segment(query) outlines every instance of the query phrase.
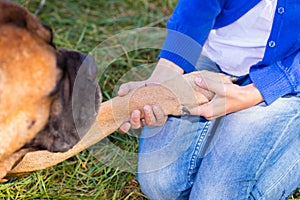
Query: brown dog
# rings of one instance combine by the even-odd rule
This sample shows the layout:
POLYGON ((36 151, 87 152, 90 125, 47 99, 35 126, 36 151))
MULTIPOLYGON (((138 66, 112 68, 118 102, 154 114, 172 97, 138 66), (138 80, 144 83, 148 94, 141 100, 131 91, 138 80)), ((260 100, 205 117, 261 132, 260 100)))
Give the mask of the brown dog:
POLYGON ((81 124, 88 127, 96 116, 99 104, 99 91, 96 79, 96 74, 97 68, 92 58, 78 52, 56 49, 52 42, 52 35, 51 30, 42 24, 37 18, 22 7, 16 4, 5 1, 0 1, 0 115, 0 161, 6 158, 14 152, 20 149, 24 146, 33 148, 44 149, 51 151, 65 151, 72 147, 80 139, 75 126, 72 111, 72 99, 73 85, 76 78, 76 74, 84 59, 87 58, 82 67, 82 76, 78 79, 84 87, 81 94, 82 102, 88 102, 92 100, 94 105, 93 109, 84 107, 85 104, 79 105, 79 110, 81 118, 76 120, 81 124))
POLYGON ((166 115, 179 115, 188 114, 190 109, 208 101, 214 96, 212 92, 201 90, 195 85, 194 81, 197 76, 204 76, 222 82, 231 82, 230 77, 216 73, 204 71, 191 73, 186 75, 168 74, 168 80, 158 85, 145 86, 134 90, 124 97, 116 97, 102 104, 98 112, 100 101, 99 87, 96 80, 97 68, 92 57, 77 52, 60 49, 56 49, 52 42, 52 35, 50 29, 41 24, 38 19, 22 7, 16 4, 0 0, 0 130, 0 181, 3 177, 20 175, 52 166, 76 154, 94 144, 116 130, 124 122, 129 120, 130 114, 134 109, 142 109, 144 105, 159 105, 166 115))

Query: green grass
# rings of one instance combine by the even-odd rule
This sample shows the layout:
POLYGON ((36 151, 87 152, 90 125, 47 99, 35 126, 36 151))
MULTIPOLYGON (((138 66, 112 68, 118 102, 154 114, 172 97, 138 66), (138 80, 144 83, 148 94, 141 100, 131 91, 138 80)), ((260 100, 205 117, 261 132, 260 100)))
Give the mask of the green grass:
MULTIPOLYGON (((86 53, 91 51, 98 45, 112 36, 123 31, 146 26, 164 27, 166 19, 170 14, 177 1, 173 0, 100 0, 99 1, 89 0, 80 1, 74 0, 65 1, 57 0, 48 0, 41 11, 37 10, 40 0, 19 0, 17 1, 34 13, 38 13, 41 20, 52 28, 55 36, 54 39, 55 44, 59 47, 78 50, 86 53)), ((136 161, 128 159, 122 161, 120 156, 110 157, 107 154, 107 160, 112 162, 116 161, 118 165, 114 167, 107 166, 99 161, 95 155, 94 151, 89 149, 55 166, 29 175, 22 178, 18 178, 9 183, 0 185, 0 198, 9 199, 101 199, 105 200, 110 199, 147 199, 140 191, 139 187, 132 169, 124 171, 125 165, 132 161, 134 167, 136 161)), ((144 49, 131 52, 117 59, 105 72, 99 79, 104 100, 111 98, 114 94, 114 90, 119 83, 119 79, 125 74, 136 67, 146 63, 151 63, 155 61, 158 52, 154 50, 144 49)), ((116 133, 109 137, 109 141, 119 147, 122 151, 118 152, 136 155, 138 143, 134 133, 131 135, 121 135, 116 133)), ((293 199, 300 199, 300 191, 295 193, 293 199)), ((145 73, 142 78, 148 76, 145 73)))
MULTIPOLYGON (((91 0, 79 1, 72 0, 68 1, 48 0, 42 10, 37 12, 40 0, 19 0, 18 2, 25 6, 33 13, 38 13, 41 21, 48 25, 53 29, 54 36, 54 43, 59 47, 78 50, 87 53, 91 51, 102 42, 118 33, 136 28, 147 26, 164 26, 166 18, 170 13, 175 4, 175 1, 167 0, 157 1, 123 0, 95 1, 91 0)), ((11 183, 0 185, 0 198, 11 199, 101 199, 105 200, 110 199, 147 199, 140 191, 134 174, 132 169, 124 171, 124 166, 111 167, 101 163, 93 151, 89 149, 56 166, 43 170, 15 180, 11 183)), ((104 100, 106 100, 113 96, 113 90, 121 77, 130 69, 141 64, 155 62, 157 55, 157 51, 151 51, 146 49, 132 52, 117 59, 99 79, 104 100)), ((137 137, 126 135, 121 135, 116 133, 110 137, 110 141, 125 151, 136 155, 137 149, 137 137)), ((112 158, 112 161, 121 159, 112 158)))

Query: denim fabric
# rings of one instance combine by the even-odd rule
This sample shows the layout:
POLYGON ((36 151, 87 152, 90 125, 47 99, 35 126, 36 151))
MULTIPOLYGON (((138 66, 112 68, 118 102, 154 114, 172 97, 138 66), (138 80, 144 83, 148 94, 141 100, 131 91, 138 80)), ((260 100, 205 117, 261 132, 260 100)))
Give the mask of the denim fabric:
POLYGON ((300 144, 300 97, 286 97, 278 100, 270 106, 263 104, 238 112, 228 115, 216 121, 211 122, 198 117, 188 117, 180 118, 170 117, 165 126, 152 129, 145 128, 140 141, 138 175, 138 179, 143 192, 152 199, 201 199, 205 200, 234 199, 264 199, 268 200, 287 199, 300 184, 300 154, 299 150, 300 144))
POLYGON ((208 134, 209 128, 212 123, 205 120, 199 117, 180 118, 170 117, 165 125, 165 126, 151 129, 146 127, 144 130, 140 140, 138 173, 137 176, 141 185, 142 191, 152 199, 175 199, 180 195, 186 197, 189 195, 190 189, 193 184, 200 164, 203 151, 206 142, 208 138, 208 134))
POLYGON ((261 199, 270 200, 287 199, 297 188, 300 184, 300 97, 292 96, 286 96, 279 99, 269 106, 264 103, 223 117, 213 121, 208 121, 200 117, 170 117, 164 126, 153 128, 145 127, 140 140, 138 172, 137 176, 143 193, 151 199, 171 200, 180 199, 203 200, 235 200, 246 199, 253 200, 261 199))

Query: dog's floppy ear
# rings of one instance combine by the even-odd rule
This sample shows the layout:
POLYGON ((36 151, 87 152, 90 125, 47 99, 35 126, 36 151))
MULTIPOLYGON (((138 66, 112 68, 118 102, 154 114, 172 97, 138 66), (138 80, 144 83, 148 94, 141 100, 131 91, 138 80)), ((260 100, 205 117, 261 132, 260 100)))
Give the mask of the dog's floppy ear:
POLYGON ((27 29, 30 33, 35 35, 43 40, 47 43, 52 44, 52 33, 50 29, 45 26, 32 14, 24 8, 18 4, 7 1, 0 0, 0 26, 2 25, 9 24, 14 25, 18 27, 27 29))
POLYGON ((49 121, 45 128, 37 134, 35 138, 28 144, 25 146, 32 147, 36 147, 40 149, 46 149, 55 152, 65 152, 78 142, 83 135, 87 132, 94 121, 97 115, 100 103, 101 103, 99 86, 97 80, 97 67, 93 57, 79 52, 61 49, 58 50, 57 61, 58 66, 63 70, 63 75, 61 80, 56 89, 54 101, 51 107, 49 121))

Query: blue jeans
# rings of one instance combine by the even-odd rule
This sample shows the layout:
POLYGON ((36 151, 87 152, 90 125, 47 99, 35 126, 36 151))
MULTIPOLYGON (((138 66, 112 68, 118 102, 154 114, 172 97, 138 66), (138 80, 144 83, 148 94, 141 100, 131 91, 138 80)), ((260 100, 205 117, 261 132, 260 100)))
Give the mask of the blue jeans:
POLYGON ((275 200, 288 198, 297 188, 300 184, 300 97, 286 96, 267 106, 263 103, 245 110, 230 114, 213 121, 208 121, 200 117, 170 117, 163 127, 149 128, 145 126, 140 140, 138 172, 137 176, 143 193, 151 199, 171 200, 180 199, 223 200, 258 199, 275 200))

